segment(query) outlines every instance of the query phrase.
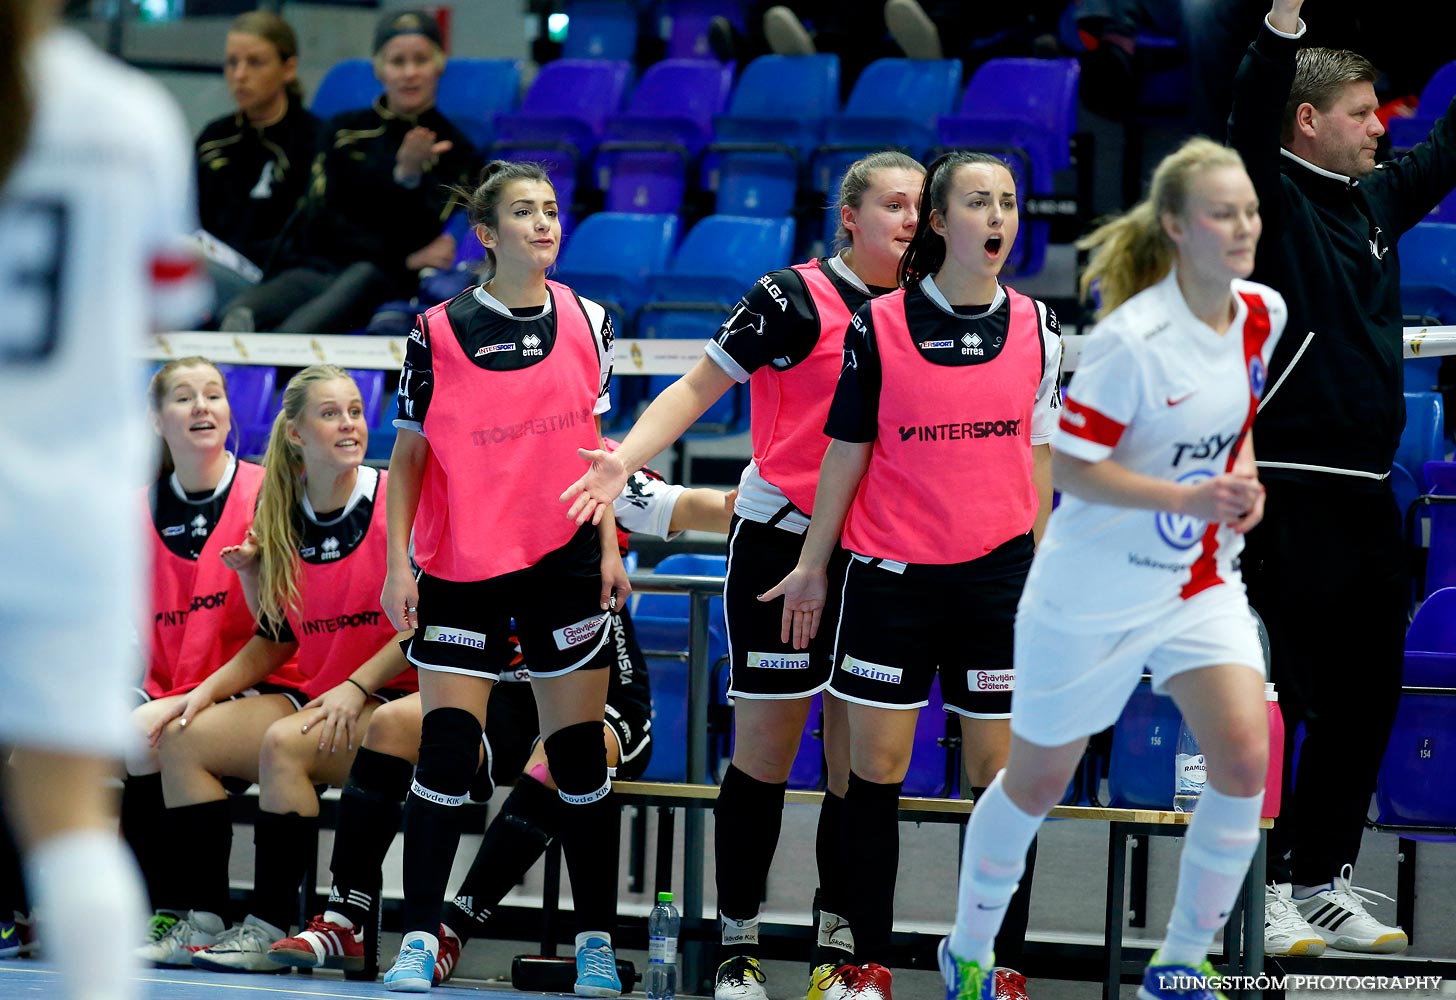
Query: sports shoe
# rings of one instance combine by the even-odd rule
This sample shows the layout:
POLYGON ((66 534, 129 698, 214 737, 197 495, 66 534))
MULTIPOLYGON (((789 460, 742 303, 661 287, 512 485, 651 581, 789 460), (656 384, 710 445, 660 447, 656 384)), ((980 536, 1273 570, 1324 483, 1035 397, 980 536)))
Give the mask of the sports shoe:
POLYGON ((364 928, 359 926, 350 928, 327 920, 323 914, 310 919, 305 929, 294 937, 286 937, 271 944, 267 956, 270 961, 285 966, 310 969, 323 967, 348 971, 360 971, 364 965, 364 928))
POLYGON ((595 935, 579 935, 577 939, 576 956, 577 977, 574 988, 575 995, 583 997, 619 997, 623 991, 616 964, 614 950, 609 940, 595 935))
POLYGON ((1382 924, 1365 910, 1366 900, 1378 905, 1372 896, 1394 902, 1387 894, 1351 885, 1352 866, 1347 864, 1328 887, 1304 899, 1295 899, 1294 904, 1300 914, 1315 930, 1328 946, 1345 951, 1386 954, 1400 953, 1408 947, 1408 937, 1400 927, 1382 924))
POLYGON ((1162 962, 1160 954, 1155 953, 1149 963, 1138 991, 1138 1000, 1227 1000, 1224 994, 1209 987, 1206 981, 1219 975, 1207 959, 1198 967, 1162 962))
POLYGON ((994 993, 996 1000, 1028 1000, 1026 989, 1026 977, 1022 974, 1011 969, 997 967, 994 973, 994 993))
POLYGON ((889 969, 875 963, 865 963, 859 967, 850 995, 857 1000, 892 1000, 892 974, 889 969))
POLYGON ((1265 912, 1265 954, 1276 956, 1318 956, 1325 951, 1325 943, 1319 934, 1302 916, 1292 900, 1292 886, 1287 883, 1272 883, 1266 887, 1265 912))
POLYGON ((191 967, 193 954, 214 944, 226 928, 221 919, 216 914, 192 910, 183 918, 176 919, 158 940, 149 943, 136 950, 137 957, 158 966, 191 967))
POLYGON ((762 19, 764 35, 771 51, 779 55, 814 55, 817 51, 813 39, 797 15, 785 5, 774 5, 765 10, 762 19))
POLYGON ((398 955, 392 967, 384 975, 384 986, 388 991, 419 993, 428 992, 431 987, 438 943, 430 933, 414 931, 405 935, 398 955))
POLYGON ((441 924, 439 935, 439 952, 436 959, 432 982, 433 986, 440 986, 451 977, 454 968, 458 962, 462 951, 462 943, 456 934, 446 925, 441 924))
POLYGON ((0 960, 18 958, 21 952, 21 941, 19 929, 14 921, 0 920, 0 960))
POLYGON ((172 911, 157 910, 149 920, 146 943, 151 945, 161 940, 180 919, 180 915, 172 911))
POLYGON ((243 922, 219 934, 215 943, 194 953, 191 962, 194 967, 216 972, 241 972, 287 974, 291 969, 270 961, 268 956, 271 943, 286 934, 283 930, 250 914, 243 922))
POLYGON ((768 1000, 766 989, 766 977, 758 960, 752 956, 738 955, 720 964, 716 973, 713 997, 717 1000, 768 1000))
POLYGON ((889 33, 909 59, 938 60, 944 57, 938 29, 916 0, 887 0, 884 6, 883 15, 889 33))
POLYGON ((992 973, 994 965, 984 969, 977 962, 963 959, 956 955, 950 950, 948 938, 942 938, 938 948, 938 962, 945 985, 947 1000, 995 1000, 995 977, 992 973))
POLYGON ((806 994, 806 1000, 845 1000, 852 992, 859 973, 859 967, 852 964, 842 964, 838 966, 823 963, 811 973, 810 985, 806 994))

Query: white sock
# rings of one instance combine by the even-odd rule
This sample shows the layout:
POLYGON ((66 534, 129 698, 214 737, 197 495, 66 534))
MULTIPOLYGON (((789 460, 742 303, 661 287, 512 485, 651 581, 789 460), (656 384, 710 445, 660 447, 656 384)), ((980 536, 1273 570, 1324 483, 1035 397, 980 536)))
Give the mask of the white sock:
POLYGON ((54 957, 62 970, 66 1000, 134 1000, 141 996, 139 978, 142 968, 134 953, 145 932, 147 922, 145 896, 136 862, 116 834, 93 829, 63 833, 36 846, 24 864, 32 899, 45 916, 45 947, 48 957, 54 957))
POLYGON ((352 930, 355 926, 351 919, 339 912, 326 909, 323 914, 323 919, 328 922, 339 926, 345 929, 352 930))
POLYGON ((1159 952, 1161 963, 1197 967, 1205 960, 1215 933, 1227 920, 1259 840, 1259 822, 1264 793, 1248 797, 1233 797, 1205 785, 1184 839, 1177 891, 1167 930, 1166 940, 1159 952))
POLYGON ((611 934, 605 931, 588 930, 578 933, 575 940, 575 947, 579 949, 587 946, 590 939, 598 939, 610 947, 611 945, 611 934))
POLYGON ((746 919, 736 919, 727 917, 720 912, 721 932, 721 942, 723 946, 742 950, 755 951, 759 943, 759 932, 761 913, 746 919))
POLYGON ((422 941, 431 954, 439 957, 439 942, 436 935, 428 932, 420 931, 413 931, 404 935, 401 941, 401 953, 410 944, 415 941, 422 941))
POLYGON ((984 969, 991 965, 995 939, 1025 867, 1026 854, 1045 817, 1026 814, 1007 796, 1002 787, 1002 775, 998 774, 986 791, 977 801, 971 815, 964 844, 956 919, 949 941, 950 950, 959 958, 975 961, 984 969))

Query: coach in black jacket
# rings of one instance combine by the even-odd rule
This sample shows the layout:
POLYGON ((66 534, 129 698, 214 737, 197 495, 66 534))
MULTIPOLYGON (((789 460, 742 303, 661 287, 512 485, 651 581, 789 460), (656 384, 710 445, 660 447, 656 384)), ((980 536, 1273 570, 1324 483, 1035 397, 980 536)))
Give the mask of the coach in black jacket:
POLYGON ((1267 623, 1287 734, 1283 811, 1270 840, 1271 881, 1293 884, 1293 905, 1318 934, 1296 953, 1319 953, 1322 939, 1347 950, 1400 951, 1407 936, 1363 913, 1342 916, 1349 893, 1326 915, 1312 888, 1341 889, 1358 854, 1365 817, 1398 702, 1409 585, 1404 573, 1402 527, 1388 479, 1404 422, 1402 387, 1402 326, 1397 239, 1425 216, 1456 183, 1456 109, 1449 109, 1428 140, 1400 160, 1376 166, 1375 146, 1384 129, 1375 116, 1374 66, 1353 52, 1299 48, 1301 0, 1275 0, 1267 20, 1236 76, 1230 143, 1242 154, 1259 196, 1264 228, 1253 278, 1280 290, 1289 306, 1289 323, 1273 358, 1257 422, 1260 475, 1268 490, 1264 523, 1250 535, 1242 564, 1251 602, 1267 623), (1307 729, 1297 776, 1290 774, 1293 735, 1302 721, 1307 729))

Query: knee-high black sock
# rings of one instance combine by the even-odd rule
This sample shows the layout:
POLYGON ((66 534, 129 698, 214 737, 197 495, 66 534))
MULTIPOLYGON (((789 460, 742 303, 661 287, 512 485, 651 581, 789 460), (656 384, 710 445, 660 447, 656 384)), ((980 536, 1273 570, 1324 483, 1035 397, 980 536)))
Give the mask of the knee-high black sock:
MULTIPOLYGON (((470 712, 448 706, 427 711, 422 724, 420 759, 404 810, 405 855, 403 868, 405 932, 437 932, 440 906, 465 822, 462 809, 477 767, 480 750, 480 723, 470 712)), ((600 732, 596 740, 601 747, 600 732)))
POLYGON ((172 864, 185 874, 170 891, 175 891, 176 896, 163 899, 160 907, 185 914, 190 908, 215 914, 227 921, 229 896, 228 864, 233 836, 229 804, 226 798, 167 810, 164 819, 171 833, 172 864))
POLYGON ((443 907, 441 921, 455 931, 462 943, 483 932, 485 923, 503 898, 522 878, 566 825, 568 807, 555 791, 522 774, 496 817, 487 827, 475 859, 454 899, 443 907))
POLYGON ((560 840, 571 882, 578 932, 592 931, 613 932, 616 925, 616 895, 620 832, 620 810, 611 792, 601 727, 598 723, 578 723, 559 730, 546 738, 547 755, 564 809, 560 840))
POLYGON ((902 782, 878 784, 851 773, 843 807, 845 822, 841 823, 841 842, 846 870, 855 872, 857 892, 845 894, 844 904, 854 933, 856 963, 886 963, 893 923, 893 906, 899 854, 898 806, 902 782))
POLYGON ((847 963, 853 958, 853 941, 843 902, 846 867, 843 862, 840 832, 843 818, 844 798, 826 789, 816 833, 816 855, 819 878, 818 901, 818 923, 811 962, 813 969, 825 964, 837 966, 847 963))
POLYGON ((380 885, 382 862, 400 826, 413 766, 409 761, 362 747, 358 752, 341 796, 338 822, 331 863, 332 882, 328 908, 344 915, 357 926, 368 923, 380 885))
POLYGON ((259 810, 254 830, 255 858, 255 885, 250 913, 287 932, 298 912, 300 886, 311 859, 317 855, 318 816, 305 817, 295 813, 279 815, 259 810))
POLYGON ((30 909, 25 887, 19 849, 9 821, 0 803, 0 921, 10 921, 13 914, 28 914, 30 909))
POLYGON ((718 901, 724 924, 719 956, 720 962, 739 954, 753 954, 757 949, 757 919, 764 896, 767 876, 780 836, 786 783, 763 783, 730 764, 723 779, 715 809, 715 852, 718 901), (752 921, 748 928, 732 926, 737 921, 752 921))
POLYGON ((163 794, 161 774, 126 776, 123 785, 120 814, 121 833, 136 858, 144 879, 150 902, 154 909, 161 907, 160 898, 174 894, 166 888, 168 876, 177 872, 168 852, 162 828, 166 810, 163 794))

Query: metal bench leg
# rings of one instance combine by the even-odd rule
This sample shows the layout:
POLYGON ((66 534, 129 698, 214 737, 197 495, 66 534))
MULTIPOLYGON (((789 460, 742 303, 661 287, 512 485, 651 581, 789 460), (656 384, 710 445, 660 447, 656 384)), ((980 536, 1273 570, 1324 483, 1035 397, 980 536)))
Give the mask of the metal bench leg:
POLYGON ((1148 836, 1139 834, 1129 838, 1133 854, 1130 869, 1131 874, 1128 907, 1128 925, 1137 928, 1146 928, 1147 912, 1148 878, 1150 859, 1150 840, 1148 836))
POLYGON ((1105 919, 1105 937, 1106 961, 1102 1000, 1119 1000, 1122 966, 1123 918, 1125 899, 1126 856, 1128 835, 1121 823, 1109 823, 1108 876, 1105 919))
POLYGON ((1396 904, 1397 924, 1406 931, 1410 944, 1415 944, 1416 869, 1418 841, 1402 837, 1398 841, 1397 889, 1396 904))

